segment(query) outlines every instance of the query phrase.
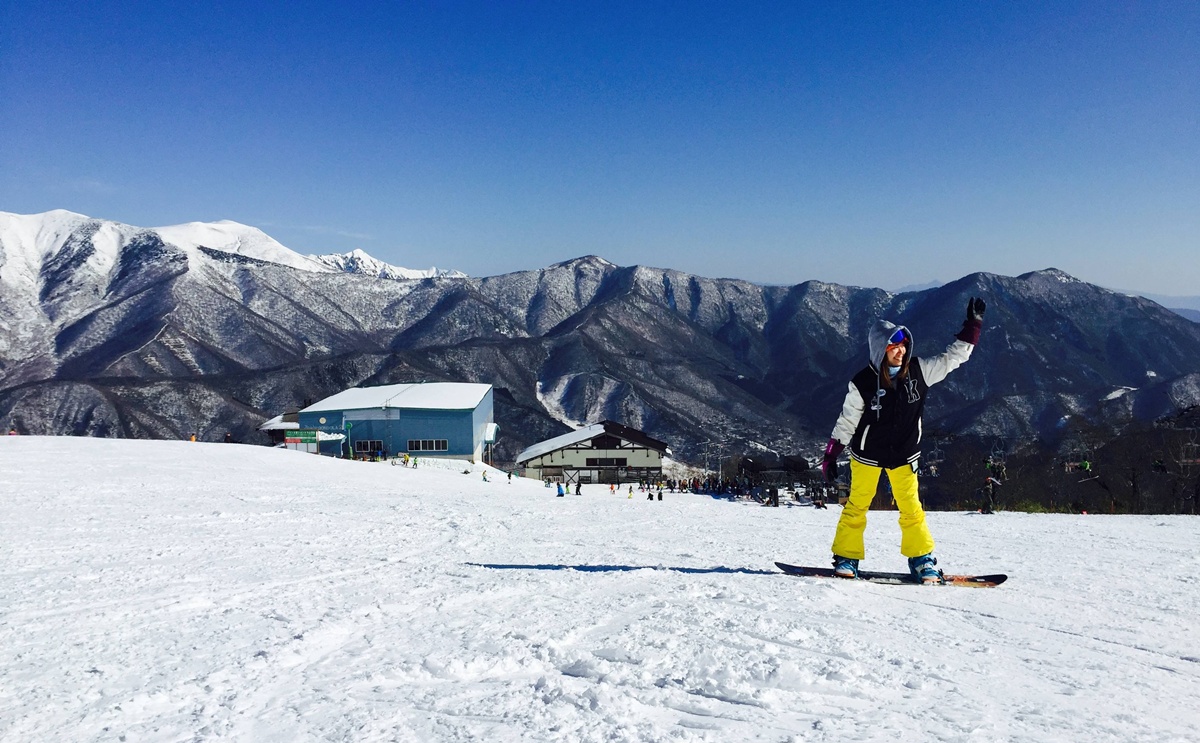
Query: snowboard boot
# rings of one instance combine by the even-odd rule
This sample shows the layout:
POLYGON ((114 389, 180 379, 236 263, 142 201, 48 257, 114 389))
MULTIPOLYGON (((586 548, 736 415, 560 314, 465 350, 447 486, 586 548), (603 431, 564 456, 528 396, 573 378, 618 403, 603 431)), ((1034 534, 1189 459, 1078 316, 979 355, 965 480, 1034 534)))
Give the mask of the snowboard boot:
POLYGON ((834 573, 838 577, 850 579, 854 579, 858 577, 858 568, 859 560, 843 557, 835 554, 833 560, 834 573))
POLYGON ((930 553, 922 556, 909 558, 908 561, 911 574, 916 582, 922 584, 944 584, 943 571, 936 568, 937 560, 930 553))

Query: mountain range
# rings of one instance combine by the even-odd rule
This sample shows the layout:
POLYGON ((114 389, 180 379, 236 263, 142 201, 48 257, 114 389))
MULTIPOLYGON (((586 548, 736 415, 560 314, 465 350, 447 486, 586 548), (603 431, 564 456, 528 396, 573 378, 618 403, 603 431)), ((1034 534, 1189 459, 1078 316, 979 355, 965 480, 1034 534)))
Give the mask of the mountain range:
POLYGON ((495 456, 503 462, 529 444, 596 420, 614 419, 668 442, 681 460, 748 451, 815 452, 829 435, 849 379, 866 361, 866 329, 879 316, 911 327, 918 355, 939 353, 958 331, 968 296, 983 296, 989 303, 982 340, 973 358, 935 390, 927 409, 927 431, 1007 439, 1054 440, 1083 425, 1110 430, 1200 404, 1200 326, 1151 301, 1104 289, 1050 268, 1013 277, 978 272, 930 289, 898 293, 812 281, 785 287, 700 277, 668 269, 618 266, 591 255, 537 270, 480 278, 433 270, 416 278, 358 252, 344 256, 300 256, 254 228, 227 221, 148 229, 57 211, 31 215, 0 213, 0 420, 31 433, 167 438, 203 437, 258 441, 256 428, 263 420, 351 386, 427 380, 493 383, 501 440, 495 456))

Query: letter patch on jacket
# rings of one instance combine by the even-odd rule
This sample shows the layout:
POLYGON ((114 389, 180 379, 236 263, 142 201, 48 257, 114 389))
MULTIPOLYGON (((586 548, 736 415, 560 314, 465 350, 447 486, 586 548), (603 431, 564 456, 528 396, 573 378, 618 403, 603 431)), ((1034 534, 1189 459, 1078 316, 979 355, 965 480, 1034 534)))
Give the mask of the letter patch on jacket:
POLYGON ((905 383, 907 394, 907 403, 914 403, 920 400, 921 396, 918 387, 918 382, 914 379, 908 379, 905 383))

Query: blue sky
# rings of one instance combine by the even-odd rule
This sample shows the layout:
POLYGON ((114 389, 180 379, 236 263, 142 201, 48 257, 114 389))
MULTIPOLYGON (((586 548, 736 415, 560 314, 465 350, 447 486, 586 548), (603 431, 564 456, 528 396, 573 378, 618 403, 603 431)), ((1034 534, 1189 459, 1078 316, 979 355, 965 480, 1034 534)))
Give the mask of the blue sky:
POLYGON ((640 264, 780 285, 813 279, 892 289, 984 271, 1013 275, 1052 266, 1102 285, 1165 294, 1200 294, 1200 3, 1010 2, 550 3, 43 3, 9 0, 0 5, 0 210, 26 214, 60 208, 143 226, 229 219, 257 226, 300 253, 363 250, 389 262, 418 269, 434 265, 483 276, 534 268, 592 253, 622 265, 640 264))

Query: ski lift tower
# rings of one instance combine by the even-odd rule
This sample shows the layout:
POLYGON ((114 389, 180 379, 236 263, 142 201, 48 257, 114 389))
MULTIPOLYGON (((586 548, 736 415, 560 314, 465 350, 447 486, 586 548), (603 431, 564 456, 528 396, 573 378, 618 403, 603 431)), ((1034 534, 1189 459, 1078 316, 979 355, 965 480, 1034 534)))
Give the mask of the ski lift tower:
POLYGON ((988 476, 994 479, 999 483, 1003 483, 1007 481, 1008 477, 1007 470, 1007 448, 1003 439, 997 438, 993 443, 987 459, 986 468, 988 471, 988 476))
POLYGON ((945 456, 941 446, 941 441, 935 439, 933 447, 926 452, 922 454, 921 460, 922 470, 922 475, 929 477, 939 477, 941 464, 943 463, 945 456))

